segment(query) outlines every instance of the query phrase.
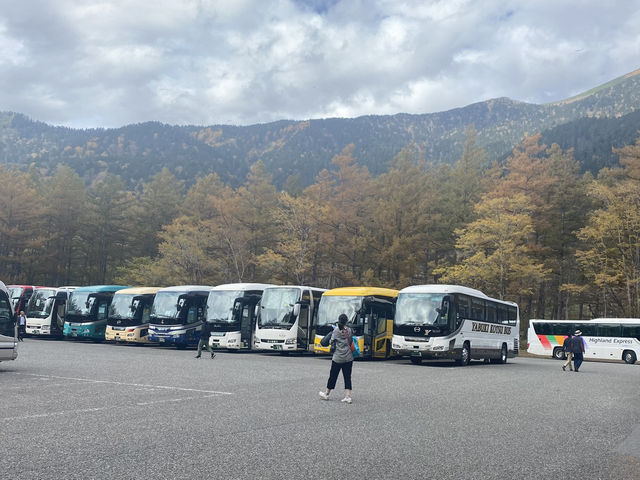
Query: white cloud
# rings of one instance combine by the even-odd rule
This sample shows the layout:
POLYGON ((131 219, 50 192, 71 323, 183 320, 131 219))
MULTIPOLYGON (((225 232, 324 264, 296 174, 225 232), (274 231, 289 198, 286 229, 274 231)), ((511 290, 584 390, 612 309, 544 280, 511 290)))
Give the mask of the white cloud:
POLYGON ((541 0, 524 4, 517 0, 406 0, 180 0, 86 0, 24 0, 20 2, 3 2, 0 8, 0 110, 20 111, 45 122, 85 127, 114 126, 151 120, 177 124, 256 123, 276 120, 372 114, 423 113, 445 110, 500 96, 540 103, 570 96, 638 68, 640 53, 640 0, 615 0, 608 3, 541 0))

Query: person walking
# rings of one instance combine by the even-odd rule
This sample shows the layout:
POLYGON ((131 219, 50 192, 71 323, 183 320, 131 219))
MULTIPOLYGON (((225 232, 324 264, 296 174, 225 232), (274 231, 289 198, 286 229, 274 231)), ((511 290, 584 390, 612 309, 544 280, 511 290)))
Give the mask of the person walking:
POLYGON ((324 400, 329 400, 329 396, 331 392, 335 388, 338 375, 342 370, 345 386, 345 396, 341 401, 347 404, 352 404, 352 383, 351 379, 353 360, 353 356, 351 346, 353 342, 351 329, 345 325, 348 323, 348 318, 345 314, 341 314, 338 319, 338 326, 331 332, 326 335, 320 343, 324 346, 331 344, 334 349, 329 377, 325 391, 320 391, 319 396, 324 400))
POLYGON ((570 332, 565 339, 563 343, 563 349, 566 357, 566 361, 562 366, 563 371, 566 371, 566 367, 569 366, 570 371, 573 371, 572 363, 573 357, 571 346, 573 336, 570 332))
POLYGON ((200 338, 198 344, 197 350, 197 354, 195 358, 201 358, 201 353, 203 346, 207 349, 207 351, 211 353, 211 357, 212 359, 216 356, 209 344, 209 338, 211 333, 212 323, 205 321, 200 332, 200 338))
POLYGON ((26 333, 26 316, 24 311, 20 311, 19 313, 18 332, 18 340, 23 342, 23 338, 26 333))
POLYGON ((571 348, 573 355, 574 367, 574 371, 577 373, 580 367, 583 362, 583 355, 585 350, 583 341, 582 337, 582 333, 580 330, 576 330, 575 335, 572 339, 571 344, 571 348))

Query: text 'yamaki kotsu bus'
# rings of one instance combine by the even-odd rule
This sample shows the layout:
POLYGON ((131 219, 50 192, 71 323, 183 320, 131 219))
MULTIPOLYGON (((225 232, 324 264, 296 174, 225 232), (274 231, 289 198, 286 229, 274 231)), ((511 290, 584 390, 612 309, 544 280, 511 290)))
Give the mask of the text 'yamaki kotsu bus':
POLYGON ((345 314, 349 320, 347 326, 351 328, 358 341, 362 358, 389 358, 392 353, 391 344, 393 332, 393 319, 398 290, 374 287, 343 287, 326 291, 322 297, 319 308, 314 347, 314 352, 320 354, 330 354, 330 347, 323 347, 320 343, 323 337, 333 329, 337 323, 340 314, 345 314))
POLYGON ((27 305, 26 314, 26 333, 30 335, 39 336, 50 336, 62 338, 66 311, 66 305, 70 294, 76 287, 70 286, 56 288, 46 287, 36 287, 27 305))
POLYGON ((254 340, 254 345, 257 350, 276 351, 285 353, 292 352, 313 351, 315 336, 315 328, 317 321, 318 308, 322 295, 327 290, 308 286, 272 286, 264 289, 258 308, 256 330, 254 340))
POLYGON ((550 355, 557 359, 565 359, 565 354, 563 348, 564 341, 569 334, 573 335, 579 329, 585 349, 584 359, 597 360, 622 360, 629 364, 634 364, 640 356, 640 318, 597 318, 592 320, 530 320, 527 338, 527 351, 532 354, 539 355, 550 355))
POLYGON ((506 363, 508 357, 517 357, 519 350, 519 312, 517 304, 488 297, 481 291, 458 285, 418 285, 402 289, 398 296, 394 325, 393 352, 401 356, 409 356, 412 362, 418 364, 424 359, 454 359, 460 365, 467 365, 471 359, 482 359, 496 363, 506 363))
POLYGON ((71 292, 66 308, 64 328, 63 333, 66 338, 87 338, 98 342, 104 340, 109 308, 114 294, 119 290, 130 287, 117 285, 96 285, 92 286, 78 287, 71 292))
POLYGON ((120 290, 115 293, 109 308, 109 313, 105 335, 105 340, 109 341, 139 343, 148 343, 148 335, 151 309, 156 293, 161 289, 158 287, 138 287, 120 290))

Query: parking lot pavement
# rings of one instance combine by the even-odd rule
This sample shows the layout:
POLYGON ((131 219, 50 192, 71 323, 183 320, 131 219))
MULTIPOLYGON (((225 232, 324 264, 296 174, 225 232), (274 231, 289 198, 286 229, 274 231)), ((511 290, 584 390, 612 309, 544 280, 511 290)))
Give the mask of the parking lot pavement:
POLYGON ((24 479, 43 478, 193 478, 204 475, 220 478, 328 479, 358 476, 364 478, 448 479, 543 478, 563 476, 569 464, 578 478, 640 479, 640 365, 586 362, 579 374, 562 372, 559 361, 519 357, 502 366, 473 362, 469 367, 456 367, 449 363, 410 364, 407 360, 361 361, 354 364, 354 404, 342 404, 342 379, 329 402, 319 400, 318 393, 325 385, 331 363, 326 357, 221 352, 214 358, 194 359, 195 351, 145 346, 99 344, 27 338, 20 346, 18 361, 0 363, 0 422, 2 426, 0 478, 24 479))

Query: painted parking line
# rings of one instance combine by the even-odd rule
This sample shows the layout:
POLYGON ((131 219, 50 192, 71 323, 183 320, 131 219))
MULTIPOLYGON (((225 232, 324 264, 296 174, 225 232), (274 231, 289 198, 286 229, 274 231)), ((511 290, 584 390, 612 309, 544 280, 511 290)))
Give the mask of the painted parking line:
POLYGON ((219 395, 233 395, 233 392, 227 392, 179 387, 174 386, 156 385, 121 382, 106 380, 101 380, 80 378, 38 374, 28 374, 15 372, 15 375, 33 376, 34 377, 61 380, 65 380, 98 384, 107 384, 152 389, 161 389, 179 391, 219 395))
POLYGON ((170 403, 183 402, 193 400, 199 400, 221 396, 221 394, 212 394, 208 395, 176 398, 144 402, 137 402, 134 404, 129 404, 124 406, 108 405, 110 406, 88 408, 38 414, 26 414, 17 416, 0 418, 0 421, 11 421, 42 418, 63 416, 66 415, 77 415, 85 413, 92 413, 114 409, 119 410, 132 409, 136 407, 143 407, 165 403, 170 403))

